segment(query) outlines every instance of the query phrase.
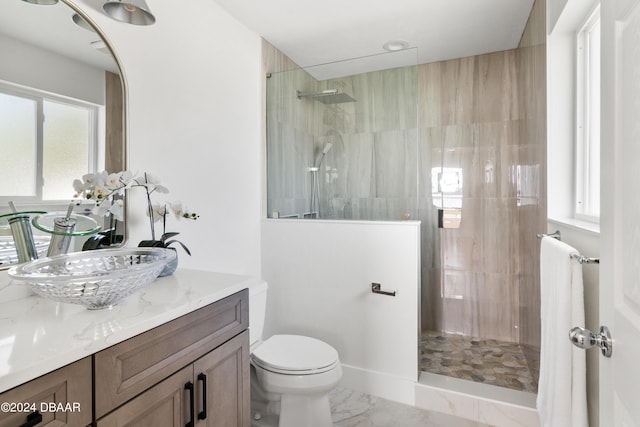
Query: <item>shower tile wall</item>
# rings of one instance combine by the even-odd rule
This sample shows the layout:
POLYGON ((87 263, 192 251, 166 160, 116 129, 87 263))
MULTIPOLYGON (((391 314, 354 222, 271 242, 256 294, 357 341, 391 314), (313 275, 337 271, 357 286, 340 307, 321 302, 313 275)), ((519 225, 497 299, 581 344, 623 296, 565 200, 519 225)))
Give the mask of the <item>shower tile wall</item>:
POLYGON ((418 180, 417 174, 418 166, 416 67, 403 67, 322 81, 318 81, 305 71, 298 70, 272 74, 268 82, 267 129, 268 215, 273 217, 275 212, 280 216, 309 213, 310 174, 306 169, 318 161, 326 142, 334 144, 324 159, 319 174, 320 192, 320 217, 327 219, 399 220, 408 217, 415 218, 418 180), (356 99, 355 103, 325 104, 311 98, 298 98, 295 91, 314 92, 336 88, 356 99))
MULTIPOLYGON (((421 146, 430 149, 430 158, 422 161, 432 169, 449 168, 459 170, 462 176, 462 187, 458 194, 443 198, 444 207, 462 206, 460 228, 439 229, 431 222, 425 237, 437 234, 440 242, 438 255, 423 263, 424 275, 430 278, 423 285, 423 300, 422 309, 423 329, 491 338, 506 341, 518 341, 519 311, 519 257, 513 255, 519 253, 516 172, 519 161, 521 120, 518 105, 516 50, 502 52, 435 63, 420 66, 419 78, 424 114, 419 118, 422 129, 421 146)), ((430 240, 423 239, 423 246, 428 245, 430 240)))
POLYGON ((536 62, 540 55, 519 49, 428 64, 419 65, 421 175, 423 181, 430 182, 431 170, 457 170, 461 175, 461 189, 455 194, 420 194, 420 217, 423 221, 422 245, 423 251, 422 317, 423 329, 462 334, 505 341, 520 342, 526 330, 527 344, 539 348, 539 298, 537 269, 538 245, 534 234, 544 229, 545 212, 544 153, 544 98, 544 82, 539 82, 545 66, 536 62), (446 207, 461 207, 460 228, 439 229, 433 219, 440 204, 446 207))

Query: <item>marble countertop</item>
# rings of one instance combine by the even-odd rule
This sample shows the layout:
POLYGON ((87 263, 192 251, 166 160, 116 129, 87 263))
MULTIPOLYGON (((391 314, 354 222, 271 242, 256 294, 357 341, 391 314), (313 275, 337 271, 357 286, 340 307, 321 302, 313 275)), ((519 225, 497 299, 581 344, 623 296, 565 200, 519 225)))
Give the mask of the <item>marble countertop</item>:
POLYGON ((0 278, 0 393, 118 343, 219 300, 245 288, 259 280, 252 277, 179 268, 173 275, 158 279, 140 291, 126 298, 113 308, 101 310, 88 310, 81 306, 54 302, 25 291, 26 285, 10 280, 0 278))

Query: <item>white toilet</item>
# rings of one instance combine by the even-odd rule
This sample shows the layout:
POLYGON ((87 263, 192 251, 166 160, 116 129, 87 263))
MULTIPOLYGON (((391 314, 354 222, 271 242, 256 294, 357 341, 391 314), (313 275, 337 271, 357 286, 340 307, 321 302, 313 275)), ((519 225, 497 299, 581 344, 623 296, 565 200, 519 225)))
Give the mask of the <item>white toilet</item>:
POLYGON ((264 341, 261 341, 265 316, 268 286, 266 282, 260 280, 249 288, 249 309, 251 352, 251 403, 252 427, 333 427, 329 405, 328 394, 338 383, 342 376, 342 370, 337 351, 325 342, 310 337, 295 335, 274 335, 264 341))

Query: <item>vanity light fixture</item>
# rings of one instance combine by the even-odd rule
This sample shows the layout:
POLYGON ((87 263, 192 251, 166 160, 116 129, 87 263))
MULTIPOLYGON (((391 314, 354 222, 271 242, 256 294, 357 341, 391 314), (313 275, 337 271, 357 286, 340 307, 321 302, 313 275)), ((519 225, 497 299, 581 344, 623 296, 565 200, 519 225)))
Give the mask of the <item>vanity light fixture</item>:
POLYGON ((103 6, 104 11, 111 17, 119 21, 136 25, 150 25, 155 22, 155 18, 149 10, 148 6, 144 0, 117 0, 115 1, 108 1, 103 6))
POLYGON ((58 0, 22 0, 28 3, 39 5, 54 5, 58 3, 58 0))
POLYGON ((408 48, 409 47, 409 43, 403 40, 390 40, 383 44, 383 48, 387 51, 392 52, 403 50, 408 48))

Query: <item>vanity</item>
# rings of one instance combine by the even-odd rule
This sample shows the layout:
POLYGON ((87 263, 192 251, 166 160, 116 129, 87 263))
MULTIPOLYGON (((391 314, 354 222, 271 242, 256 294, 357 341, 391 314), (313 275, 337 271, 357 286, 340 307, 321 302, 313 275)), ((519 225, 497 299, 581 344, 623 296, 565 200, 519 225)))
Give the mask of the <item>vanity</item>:
POLYGON ((11 282, 0 290, 0 426, 92 426, 101 427, 126 425, 157 426, 249 426, 250 407, 249 384, 248 286, 259 279, 243 276, 184 269, 180 269, 171 276, 160 278, 142 290, 126 298, 112 309, 88 310, 80 306, 53 302, 34 295, 20 295, 22 284, 11 282))
MULTIPOLYGON (((5 270, 0 272, 0 427, 61 426, 249 426, 250 407, 249 386, 248 286, 259 279, 242 276, 185 269, 180 269, 172 275, 158 279, 140 291, 127 297, 112 309, 88 310, 81 306, 54 302, 35 295, 23 284, 10 281, 5 270)), ((58 157, 50 156, 54 165, 65 171, 107 170, 113 172, 127 169, 127 87, 120 62, 111 45, 89 15, 71 0, 61 0, 52 6, 23 1, 0 2, 0 46, 7 52, 20 52, 15 58, 0 64, 0 94, 20 102, 39 105, 54 104, 61 99, 82 107, 95 122, 90 127, 96 129, 77 141, 79 148, 68 152, 91 152, 93 157, 87 164, 57 165, 58 157), (46 64, 46 79, 42 79, 41 68, 33 64, 46 64), (46 45, 55 39, 60 44, 55 48, 46 45)), ((56 201, 71 198, 75 175, 62 179, 61 194, 45 194, 42 188, 30 184, 26 190, 13 188, 18 172, 8 170, 13 187, 0 193, 0 198, 22 198, 43 211, 59 210, 56 201)), ((106 219, 104 227, 109 229, 114 242, 127 241, 125 222, 106 219)), ((38 161, 26 169, 17 161, 20 171, 29 177, 42 175, 38 161)), ((5 138, 16 142, 17 153, 25 147, 45 147, 44 143, 5 138)), ((30 128, 42 128, 42 114, 31 114, 27 122, 30 128)), ((39 131, 33 138, 43 142, 45 134, 39 131)), ((103 13, 91 7, 90 14, 103 13)), ((28 159, 42 158, 32 153, 28 159)), ((10 265, 3 261, 0 269, 10 265)), ((40 186, 46 180, 36 179, 40 186)))

